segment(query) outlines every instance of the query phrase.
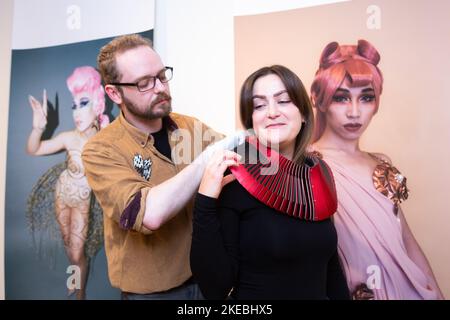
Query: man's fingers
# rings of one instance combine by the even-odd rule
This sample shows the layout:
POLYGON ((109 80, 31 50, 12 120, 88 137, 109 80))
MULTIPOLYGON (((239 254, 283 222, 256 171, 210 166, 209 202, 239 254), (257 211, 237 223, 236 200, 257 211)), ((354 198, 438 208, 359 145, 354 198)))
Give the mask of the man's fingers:
POLYGON ((239 164, 239 162, 234 159, 228 159, 223 161, 222 161, 220 165, 221 168, 222 166, 223 171, 230 166, 238 166, 239 164))
POLYGON ((235 152, 222 150, 219 150, 214 153, 210 163, 213 165, 220 166, 224 161, 229 160, 233 160, 238 162, 241 158, 241 156, 236 153, 235 152))
POLYGON ((225 150, 224 152, 226 157, 229 158, 236 158, 238 160, 242 159, 241 158, 241 156, 235 152, 229 150, 225 150))

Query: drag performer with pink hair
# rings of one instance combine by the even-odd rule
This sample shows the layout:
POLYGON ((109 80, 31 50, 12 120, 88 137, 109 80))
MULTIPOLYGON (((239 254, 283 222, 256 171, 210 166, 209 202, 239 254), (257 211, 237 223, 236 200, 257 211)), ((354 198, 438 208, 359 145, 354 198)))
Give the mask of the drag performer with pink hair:
POLYGON ((400 203, 408 197, 406 179, 392 164, 390 159, 384 154, 368 152, 360 149, 360 139, 378 109, 382 92, 383 76, 378 67, 380 56, 376 49, 367 41, 359 40, 357 45, 340 45, 336 42, 329 43, 322 52, 319 69, 316 73, 311 89, 312 100, 317 112, 314 143, 312 147, 330 166, 335 178, 338 201, 338 209, 333 219, 338 235, 338 247, 340 259, 347 278, 348 285, 354 299, 443 299, 442 295, 426 257, 414 237, 401 210, 400 203))
POLYGON ((44 89, 42 103, 30 95, 29 100, 33 113, 32 130, 28 138, 27 149, 28 154, 38 156, 52 154, 62 150, 67 152, 66 162, 55 166, 46 172, 34 187, 29 197, 28 204, 28 219, 32 232, 44 230, 54 235, 58 233, 50 230, 51 226, 55 226, 55 216, 64 245, 67 256, 71 264, 79 267, 81 277, 80 284, 74 288, 69 288, 69 295, 76 293, 77 299, 84 299, 86 294, 86 285, 89 268, 89 258, 95 255, 102 242, 102 231, 101 214, 94 217, 93 211, 102 212, 91 195, 91 189, 87 183, 81 158, 81 154, 84 144, 103 127, 109 123, 109 118, 104 114, 105 108, 105 98, 100 75, 93 67, 83 66, 75 69, 67 80, 67 86, 73 97, 72 109, 75 126, 74 130, 63 132, 48 140, 40 141, 47 124, 47 95, 44 89))

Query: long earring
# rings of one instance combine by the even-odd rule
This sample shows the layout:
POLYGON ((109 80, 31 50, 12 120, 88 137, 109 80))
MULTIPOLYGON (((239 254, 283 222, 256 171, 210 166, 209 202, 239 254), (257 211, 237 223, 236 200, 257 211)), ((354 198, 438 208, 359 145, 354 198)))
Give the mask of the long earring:
POLYGON ((95 127, 98 132, 100 129, 99 120, 97 115, 94 121, 93 126, 94 127, 95 127))

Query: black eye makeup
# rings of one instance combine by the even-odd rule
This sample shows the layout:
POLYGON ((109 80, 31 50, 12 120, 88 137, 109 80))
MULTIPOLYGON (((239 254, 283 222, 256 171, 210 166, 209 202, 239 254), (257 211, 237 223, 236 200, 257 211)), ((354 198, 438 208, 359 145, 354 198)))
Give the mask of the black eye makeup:
POLYGON ((80 108, 82 108, 86 106, 90 103, 90 99, 88 98, 81 98, 80 101, 80 108))
POLYGON ((333 102, 342 103, 350 101, 350 97, 348 95, 342 94, 335 94, 332 98, 332 100, 333 102))
POLYGON ((363 95, 360 99, 361 101, 366 102, 373 102, 375 99, 376 98, 374 94, 367 94, 363 95))
POLYGON ((76 110, 78 108, 83 108, 89 105, 89 104, 91 100, 89 98, 85 97, 80 99, 79 105, 74 101, 73 101, 71 109, 74 110, 76 110))

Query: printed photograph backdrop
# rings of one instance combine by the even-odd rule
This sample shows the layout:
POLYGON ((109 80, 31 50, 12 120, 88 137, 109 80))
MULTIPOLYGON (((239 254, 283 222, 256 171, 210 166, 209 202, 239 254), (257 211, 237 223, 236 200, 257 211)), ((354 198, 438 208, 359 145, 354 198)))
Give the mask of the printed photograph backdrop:
MULTIPOLYGON (((309 91, 323 49, 331 40, 344 44, 356 44, 358 39, 366 39, 377 48, 381 56, 379 66, 384 76, 384 86, 379 109, 363 137, 361 147, 366 150, 385 153, 391 158, 395 166, 407 177, 410 195, 402 207, 410 227, 429 260, 446 298, 450 298, 450 253, 446 244, 450 242, 450 216, 448 201, 448 183, 450 179, 450 112, 447 92, 450 86, 450 2, 446 0, 427 1, 423 0, 380 0, 374 1, 358 0, 307 8, 261 14, 238 16, 234 17, 235 35, 235 69, 236 109, 238 106, 239 88, 247 76, 264 65, 283 64, 297 73, 309 91)), ((238 109, 236 110, 236 123, 240 123, 238 109)))
MULTIPOLYGON (((27 216, 27 200, 33 187, 42 175, 53 166, 66 160, 66 151, 44 156, 31 156, 26 153, 27 140, 32 128, 32 111, 28 98, 30 94, 42 103, 43 89, 47 90, 48 110, 48 127, 53 127, 53 131, 43 132, 46 138, 54 137, 60 132, 73 130, 75 126, 72 111, 73 98, 66 84, 66 80, 78 66, 96 66, 96 58, 100 48, 113 38, 102 39, 50 47, 22 50, 12 50, 11 85, 9 117, 5 212, 5 273, 6 299, 67 299, 67 281, 74 272, 69 267, 70 263, 65 253, 60 236, 57 240, 46 237, 33 236, 30 229, 30 222, 27 216)), ((111 287, 107 273, 106 258, 102 245, 96 256, 92 259, 87 285, 87 299, 120 299, 120 291, 111 287)), ((106 96, 106 111, 111 121, 117 116, 119 110, 106 96)), ((140 33, 153 40, 153 30, 140 33)), ((54 219, 49 225, 55 224, 54 219)))

